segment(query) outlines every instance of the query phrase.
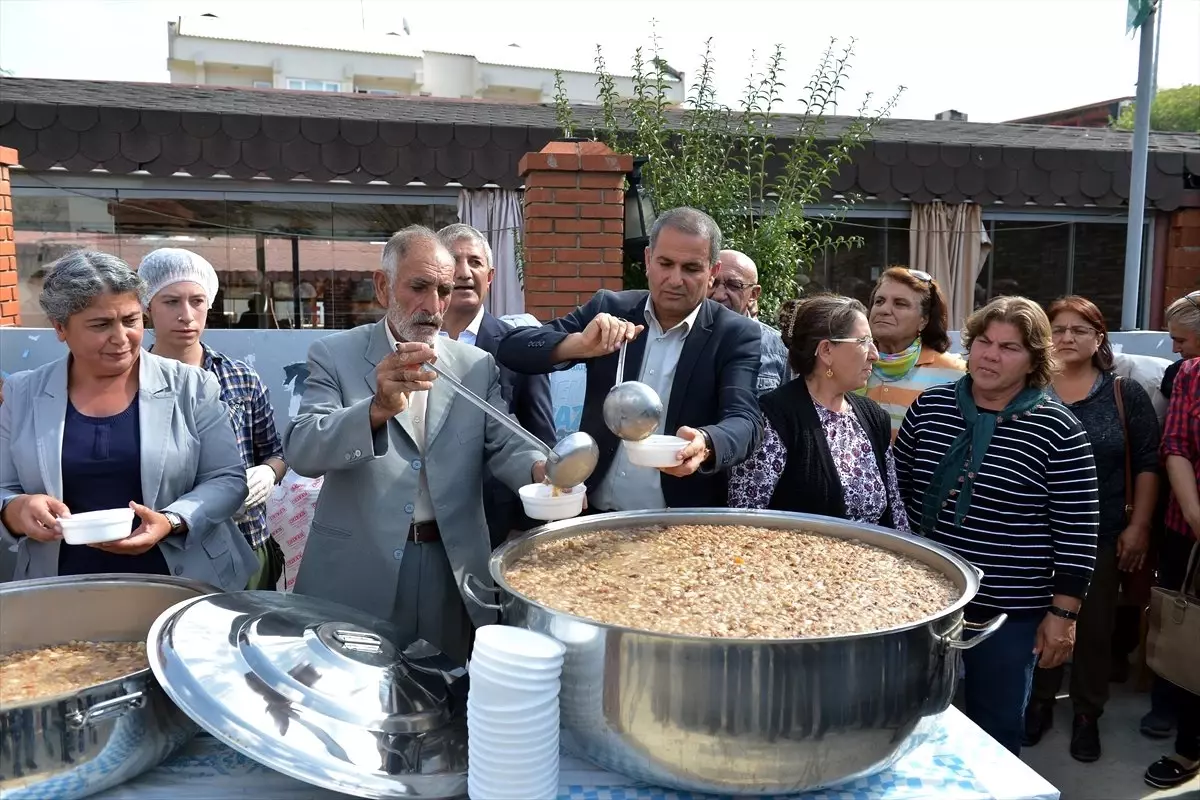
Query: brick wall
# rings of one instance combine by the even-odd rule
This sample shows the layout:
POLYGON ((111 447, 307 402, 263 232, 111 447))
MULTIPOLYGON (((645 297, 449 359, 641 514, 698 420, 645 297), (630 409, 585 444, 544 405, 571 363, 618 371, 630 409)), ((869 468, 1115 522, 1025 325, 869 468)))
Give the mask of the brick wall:
POLYGON ((1164 283, 1164 307, 1187 293, 1200 289, 1200 208, 1188 208, 1177 211, 1171 214, 1166 251, 1166 275, 1164 283))
POLYGON ((13 227, 13 220, 9 168, 18 163, 16 150, 0 146, 0 326, 15 326, 20 325, 16 255, 13 227))
POLYGON ((602 142, 551 142, 539 152, 524 155, 518 167, 524 182, 525 311, 544 321, 560 316, 587 302, 598 289, 622 290, 624 227, 624 177, 632 168, 632 157, 616 154, 602 142))

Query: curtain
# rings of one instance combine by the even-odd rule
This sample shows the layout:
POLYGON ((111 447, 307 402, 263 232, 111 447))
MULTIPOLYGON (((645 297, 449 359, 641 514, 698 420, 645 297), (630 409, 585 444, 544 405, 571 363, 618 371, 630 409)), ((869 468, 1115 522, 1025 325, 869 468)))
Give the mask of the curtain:
POLYGON ((522 197, 519 191, 498 189, 464 190, 459 193, 458 208, 459 220, 477 229, 486 236, 492 249, 494 273, 491 289, 485 303, 487 310, 497 317, 524 313, 524 295, 522 281, 518 268, 517 250, 519 235, 523 227, 522 197))
POLYGON ((939 200, 926 204, 913 204, 910 226, 910 267, 927 272, 937 281, 946 296, 949 310, 949 329, 958 330, 975 307, 975 287, 981 269, 991 249, 991 243, 982 221, 982 207, 973 203, 947 205, 939 200))

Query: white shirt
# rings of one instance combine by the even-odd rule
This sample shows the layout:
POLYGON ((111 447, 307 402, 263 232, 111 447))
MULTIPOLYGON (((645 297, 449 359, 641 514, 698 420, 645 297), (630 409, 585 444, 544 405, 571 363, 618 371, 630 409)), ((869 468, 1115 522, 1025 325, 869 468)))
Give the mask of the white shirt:
MULTIPOLYGON (((423 457, 425 453, 426 424, 428 395, 427 390, 410 393, 407 409, 394 416, 398 419, 408 417, 416 437, 416 446, 423 457)), ((418 493, 414 503, 413 523, 435 521, 435 512, 430 493, 425 467, 426 460, 422 458, 422 467, 420 471, 418 493)), ((391 348, 395 352, 398 342, 388 323, 385 327, 391 348)), ((435 340, 433 347, 437 349, 435 340)))
MULTIPOLYGON (((457 341, 474 346, 476 343, 479 329, 485 313, 485 308, 481 305, 480 309, 472 321, 467 327, 459 336, 457 341)), ((449 338, 449 333, 443 330, 438 335, 449 338)))
MULTIPOLYGON (((662 330, 648 297, 645 310, 646 328, 643 334, 647 338, 639 375, 636 379, 652 387, 658 394, 665 410, 656 433, 665 433, 666 411, 669 407, 675 373, 687 337, 699 312, 700 304, 683 320, 667 331, 662 330)), ((607 511, 648 510, 666 508, 661 486, 661 472, 656 468, 638 466, 631 463, 623 445, 618 448, 614 461, 605 477, 597 487, 590 502, 597 508, 607 511)), ((634 379, 627 375, 625 379, 634 379)))

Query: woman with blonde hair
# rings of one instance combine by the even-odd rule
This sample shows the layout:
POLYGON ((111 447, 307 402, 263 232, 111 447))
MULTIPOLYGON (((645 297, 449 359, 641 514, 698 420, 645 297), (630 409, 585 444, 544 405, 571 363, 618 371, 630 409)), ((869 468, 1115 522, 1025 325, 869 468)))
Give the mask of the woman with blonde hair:
POLYGON ((934 387, 921 394, 909 409, 894 445, 899 484, 913 531, 953 550, 983 572, 980 590, 965 611, 968 630, 977 630, 984 622, 1007 614, 1007 620, 995 634, 964 653, 966 714, 1012 753, 1019 753, 1035 663, 1050 669, 1064 663, 1072 651, 1076 619, 1094 567, 1099 510, 1097 479, 1091 447, 1081 424, 1065 407, 1047 396, 1054 369, 1050 323, 1041 307, 1027 298, 1002 296, 969 317, 963 338, 968 354, 968 373, 956 382, 934 387))

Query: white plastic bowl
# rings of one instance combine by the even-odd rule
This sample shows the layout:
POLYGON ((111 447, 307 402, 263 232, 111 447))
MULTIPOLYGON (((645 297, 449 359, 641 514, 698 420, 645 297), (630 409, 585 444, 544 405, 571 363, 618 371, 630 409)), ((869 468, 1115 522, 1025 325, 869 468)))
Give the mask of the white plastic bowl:
POLYGON ((677 466, 682 463, 678 456, 679 452, 689 444, 688 440, 676 436, 656 434, 639 441, 624 441, 623 445, 626 449, 631 463, 641 466, 659 468, 677 466))
POLYGON ((561 672, 563 664, 561 660, 550 662, 529 659, 494 651, 486 651, 481 649, 473 652, 470 664, 478 663, 493 671, 498 671, 505 675, 514 674, 522 677, 541 678, 557 677, 561 672))
POLYGON ((535 483, 521 487, 519 493, 522 500, 525 512, 530 518, 548 521, 565 519, 581 515, 587 488, 582 484, 563 491, 557 496, 553 496, 553 487, 543 483, 535 483))
POLYGON ((482 714, 490 718, 497 718, 506 716, 539 715, 559 706, 559 696, 529 700, 514 697, 511 693, 496 695, 490 692, 482 694, 473 687, 469 694, 468 705, 468 716, 472 713, 482 714))
POLYGON ((566 653, 566 648, 562 643, 547 635, 526 629, 502 624, 490 624, 478 628, 476 633, 475 650, 484 655, 491 652, 506 654, 520 659, 547 664, 557 663, 561 664, 566 653))
POLYGON ((546 769, 533 774, 527 772, 518 778, 496 778, 487 771, 470 769, 468 775, 468 797, 474 800, 553 800, 559 796, 559 781, 558 766, 556 762, 546 769))
POLYGON ((66 543, 73 545, 83 545, 116 541, 129 537, 133 529, 134 511, 128 507, 100 511, 86 512, 58 519, 66 543))
POLYGON ((527 692, 552 692, 556 694, 560 686, 560 671, 539 674, 519 671, 518 669, 501 670, 478 659, 473 659, 468 670, 473 680, 481 678, 490 683, 527 692))

